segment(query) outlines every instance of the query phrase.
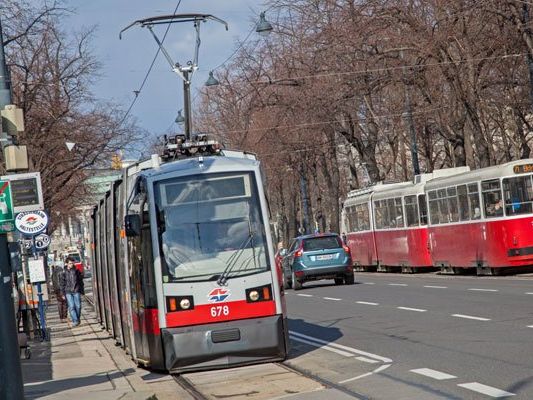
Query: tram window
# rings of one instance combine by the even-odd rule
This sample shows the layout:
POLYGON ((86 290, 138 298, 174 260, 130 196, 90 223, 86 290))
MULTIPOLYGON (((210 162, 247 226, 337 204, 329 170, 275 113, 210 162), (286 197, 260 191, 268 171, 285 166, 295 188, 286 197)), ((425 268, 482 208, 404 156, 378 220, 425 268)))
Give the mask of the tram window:
POLYGON ((397 216, 395 204, 394 199, 387 199, 387 205, 389 217, 388 223, 388 227, 395 228, 397 227, 397 216))
POLYGON ((404 219, 402 201, 401 197, 399 197, 394 199, 396 211, 396 226, 399 227, 404 227, 404 219))
POLYGON ((376 215, 376 227, 379 229, 387 228, 388 226, 388 209, 386 200, 380 200, 382 201, 378 201, 374 202, 375 211, 376 215))
POLYGON ((266 235, 262 214, 262 206, 253 174, 214 173, 203 176, 190 176, 178 177, 156 182, 154 189, 156 205, 163 214, 164 226, 158 221, 158 237, 164 283, 182 280, 197 281, 207 281, 229 270, 233 270, 232 276, 260 273, 269 269, 266 235), (223 180, 234 182, 234 178, 244 182, 244 192, 239 193, 236 189, 239 185, 232 185, 226 192, 222 185, 223 180), (183 193, 176 192, 179 187, 183 188, 183 193))
POLYGON ((429 212, 432 225, 433 224, 437 224, 441 223, 439 216, 439 213, 438 200, 430 200, 429 203, 429 212))
POLYGON ((519 177, 503 179, 503 188, 505 203, 505 213, 509 216, 532 213, 533 191, 532 183, 533 176, 521 176, 519 177))
POLYGON ((404 196, 405 207, 406 221, 408 227, 417 226, 419 225, 419 220, 417 203, 416 196, 412 195, 412 196, 404 196))
POLYGON ((369 230, 370 228, 370 217, 369 213, 368 204, 366 203, 360 205, 356 206, 359 207, 360 211, 361 218, 359 219, 360 227, 361 230, 369 230))
POLYGON ((437 189, 438 207, 439 219, 440 223, 445 223, 450 222, 449 219, 449 214, 446 189, 439 189, 438 191, 437 189))
POLYGON ((420 224, 423 225, 427 225, 427 214, 426 199, 425 195, 419 195, 418 198, 418 202, 420 218, 420 224))
POLYGON ((439 212, 437 195, 437 191, 433 189, 433 191, 428 192, 429 204, 429 213, 432 225, 433 224, 438 224, 442 222, 439 217, 439 212))
POLYGON ((468 190, 468 194, 469 212, 471 220, 476 220, 481 218, 481 210, 478 186, 477 182, 472 184, 468 184, 467 188, 468 190))
POLYGON ((349 215, 350 227, 351 231, 358 231, 358 220, 355 206, 351 206, 349 210, 349 215))
POLYGON ((449 187, 451 188, 447 188, 448 211, 449 211, 448 217, 448 221, 451 222, 455 222, 459 221, 458 201, 457 196, 456 188, 454 187, 449 187))
POLYGON ((457 194, 459 206, 459 217, 460 221, 466 221, 470 220, 469 209, 467 189, 466 185, 461 185, 457 187, 457 194))
POLYGON ((486 218, 492 218, 499 217, 503 216, 503 205, 501 188, 499 179, 487 181, 482 182, 482 192, 484 207, 484 213, 486 218))

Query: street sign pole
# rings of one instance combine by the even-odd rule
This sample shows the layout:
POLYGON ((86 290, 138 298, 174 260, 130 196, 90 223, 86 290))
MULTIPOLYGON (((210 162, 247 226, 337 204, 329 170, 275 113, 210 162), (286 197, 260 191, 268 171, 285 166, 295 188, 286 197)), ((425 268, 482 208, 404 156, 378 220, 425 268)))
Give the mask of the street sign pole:
MULTIPOLYGON (((20 359, 15 315, 14 310, 12 293, 13 289, 11 280, 12 274, 9 257, 7 234, 0 234, 0 398, 5 399, 20 399, 24 398, 24 393, 20 359)), ((4 108, 7 104, 11 104, 11 91, 8 72, 4 54, 2 28, 0 22, 0 108, 4 108)), ((0 128, 0 138, 7 140, 2 140, 1 145, 3 149, 8 142, 8 135, 0 128)))
MULTIPOLYGON (((46 320, 44 310, 44 302, 42 288, 42 281, 36 282, 38 298, 38 307, 41 329, 41 337, 43 341, 47 340, 47 333, 46 320)), ((31 236, 32 246, 32 255, 35 260, 40 260, 38 255, 37 250, 35 243, 35 236, 31 236)), ((43 261, 43 269, 44 267, 44 259, 43 261)))

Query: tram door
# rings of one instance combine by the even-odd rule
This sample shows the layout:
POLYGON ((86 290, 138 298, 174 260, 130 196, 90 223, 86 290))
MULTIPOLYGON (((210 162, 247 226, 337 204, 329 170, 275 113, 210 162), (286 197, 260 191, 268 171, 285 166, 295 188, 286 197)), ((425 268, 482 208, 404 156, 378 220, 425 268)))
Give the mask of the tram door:
POLYGON ((128 207, 128 215, 139 215, 141 226, 140 234, 128 237, 128 246, 130 269, 131 301, 134 336, 138 362, 153 364, 150 350, 158 326, 157 319, 157 301, 155 291, 155 283, 153 277, 153 260, 148 201, 144 193, 137 193, 128 207))

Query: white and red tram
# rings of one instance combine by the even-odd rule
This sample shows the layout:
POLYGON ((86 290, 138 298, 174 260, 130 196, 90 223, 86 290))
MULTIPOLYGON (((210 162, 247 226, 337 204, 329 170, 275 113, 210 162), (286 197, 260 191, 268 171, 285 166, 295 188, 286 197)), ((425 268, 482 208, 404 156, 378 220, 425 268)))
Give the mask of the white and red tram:
POLYGON ((253 155, 240 152, 220 151, 218 146, 205 141, 198 144, 176 140, 180 146, 175 154, 178 159, 188 152, 197 154, 160 165, 156 159, 126 168, 94 210, 92 226, 95 300, 100 320, 107 329, 139 364, 155 369, 175 372, 230 367, 268 361, 284 360, 288 352, 288 331, 283 294, 277 269, 274 265, 274 254, 268 221, 269 216, 259 164, 253 155), (219 155, 209 155, 210 151, 219 155))
POLYGON ((433 265, 447 271, 457 273, 466 268, 476 268, 478 274, 497 274, 505 269, 524 270, 533 265, 533 159, 526 159, 433 180, 424 185, 428 203, 430 248, 433 265))
POLYGON ((404 272, 417 272, 431 269, 433 265, 428 245, 428 234, 425 189, 425 183, 438 176, 454 175, 468 170, 468 166, 439 170, 432 173, 415 176, 415 183, 411 182, 388 184, 378 184, 371 187, 350 192, 343 206, 343 230, 346 234, 347 244, 350 248, 355 269, 366 270, 391 271, 400 269, 404 272))

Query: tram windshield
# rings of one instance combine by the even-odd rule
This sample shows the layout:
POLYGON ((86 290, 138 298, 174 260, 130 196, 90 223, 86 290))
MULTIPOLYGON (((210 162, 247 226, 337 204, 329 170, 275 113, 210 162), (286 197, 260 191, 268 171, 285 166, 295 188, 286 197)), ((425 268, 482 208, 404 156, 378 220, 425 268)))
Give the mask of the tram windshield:
POLYGON ((156 184, 155 190, 159 238, 164 282, 181 281, 203 281, 219 279, 222 273, 229 278, 262 272, 268 269, 266 237, 255 180, 251 173, 239 173, 237 174, 215 174, 191 176, 162 181, 156 184))

